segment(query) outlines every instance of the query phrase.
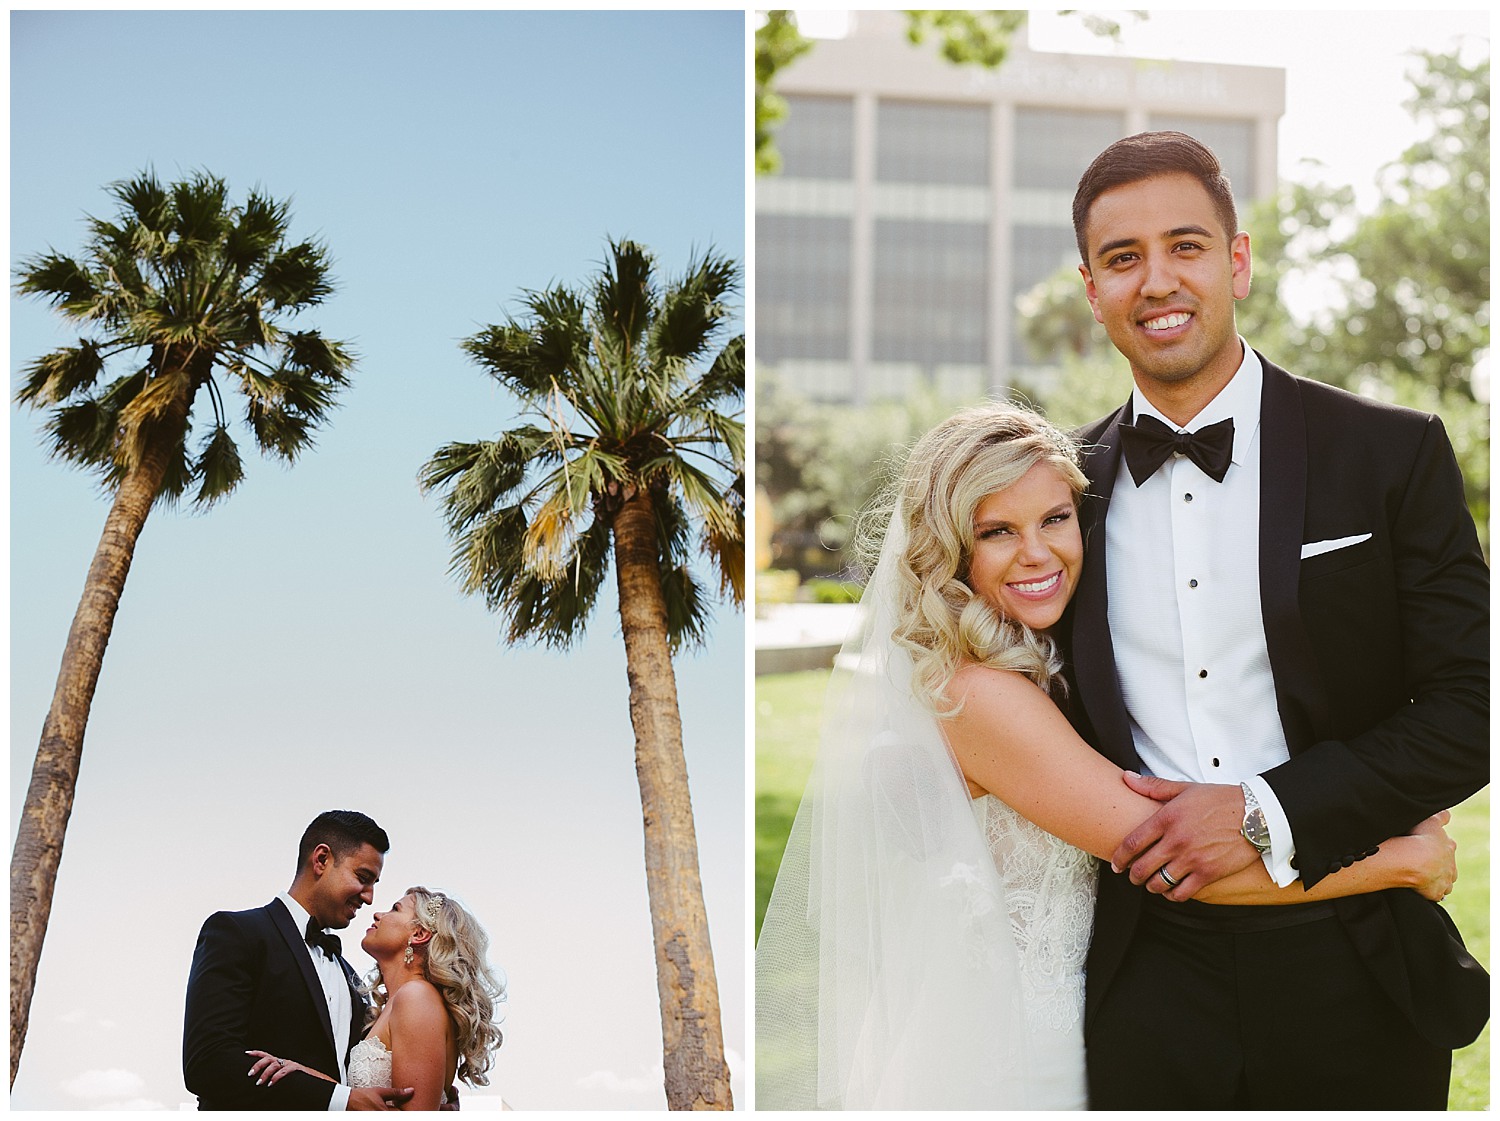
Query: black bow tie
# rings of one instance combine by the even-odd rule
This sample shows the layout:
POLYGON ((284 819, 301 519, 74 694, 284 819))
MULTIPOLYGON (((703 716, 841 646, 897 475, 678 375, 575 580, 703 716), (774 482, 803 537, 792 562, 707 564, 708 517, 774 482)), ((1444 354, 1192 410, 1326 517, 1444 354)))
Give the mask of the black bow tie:
POLYGON ((1143 415, 1132 425, 1120 425, 1126 462, 1135 484, 1139 487, 1174 453, 1184 454, 1217 482, 1222 482, 1230 465, 1233 447, 1233 418, 1204 427, 1195 433, 1177 432, 1153 416, 1143 415))
POLYGON ((341 953, 341 943, 337 936, 326 932, 318 926, 315 918, 309 917, 305 933, 305 941, 310 948, 320 950, 332 960, 337 960, 341 953))

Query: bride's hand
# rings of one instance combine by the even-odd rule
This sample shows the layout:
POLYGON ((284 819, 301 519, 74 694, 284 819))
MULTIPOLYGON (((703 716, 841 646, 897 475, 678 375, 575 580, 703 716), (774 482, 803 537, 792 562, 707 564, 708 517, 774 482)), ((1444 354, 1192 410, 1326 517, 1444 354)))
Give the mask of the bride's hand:
POLYGON ((1417 878, 1412 887, 1426 898, 1438 903, 1450 893, 1457 878, 1456 853, 1456 842, 1449 837, 1444 828, 1451 818, 1449 811, 1443 810, 1416 826, 1409 837, 1400 840, 1421 843, 1411 845, 1417 858, 1413 871, 1417 878))
POLYGON ((284 1060, 261 1050, 250 1050, 245 1053, 257 1058, 249 1073, 249 1077, 255 1079, 257 1085, 273 1085, 291 1071, 301 1071, 327 1081, 334 1081, 328 1076, 290 1060, 284 1060))

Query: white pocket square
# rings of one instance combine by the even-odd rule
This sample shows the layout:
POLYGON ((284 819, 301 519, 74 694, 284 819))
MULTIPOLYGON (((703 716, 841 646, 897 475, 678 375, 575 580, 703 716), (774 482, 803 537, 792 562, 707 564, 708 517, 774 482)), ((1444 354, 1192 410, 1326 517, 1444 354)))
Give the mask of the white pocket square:
POLYGON ((1372 538, 1371 532, 1358 535, 1303 544, 1301 551, 1301 559, 1305 559, 1352 546, 1372 538))

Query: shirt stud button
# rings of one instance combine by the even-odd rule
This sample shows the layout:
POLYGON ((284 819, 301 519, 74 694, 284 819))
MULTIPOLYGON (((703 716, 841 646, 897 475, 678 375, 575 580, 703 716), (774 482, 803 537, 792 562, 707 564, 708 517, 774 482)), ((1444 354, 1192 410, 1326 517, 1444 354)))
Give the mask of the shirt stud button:
POLYGON ((1194 588, 1198 587, 1199 582, 1195 579, 1189 579, 1189 587, 1194 588))
POLYGON ((1184 494, 1184 501, 1189 503, 1193 501, 1193 494, 1189 492, 1184 494))
POLYGON ((1200 669, 1198 675, 1200 679, 1206 678, 1208 675, 1208 671, 1205 669, 1200 669))

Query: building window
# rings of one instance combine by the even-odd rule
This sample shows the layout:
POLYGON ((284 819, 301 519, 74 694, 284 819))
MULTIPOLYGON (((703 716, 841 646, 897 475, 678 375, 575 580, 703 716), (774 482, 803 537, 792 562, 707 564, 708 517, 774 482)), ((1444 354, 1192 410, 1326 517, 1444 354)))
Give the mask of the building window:
POLYGON ((1098 154, 1124 134, 1125 120, 1122 113, 1020 107, 1015 111, 1015 137, 1013 183, 1017 188, 1065 191, 1071 196, 1084 172, 1098 154))
POLYGON ((1230 181, 1243 228, 1244 210, 1255 195, 1255 124, 1254 120, 1197 117, 1181 115, 1153 114, 1150 124, 1152 130, 1172 130, 1187 133, 1213 150, 1230 181))
POLYGON ((987 258, 988 226, 984 224, 880 219, 875 224, 875 267, 872 356, 877 361, 915 362, 927 367, 945 363, 984 363, 986 358, 987 258))
POLYGON ((791 359, 846 359, 849 354, 849 325, 851 224, 848 218, 760 214, 756 220, 756 312, 758 357, 770 363, 791 359))
POLYGON ((787 177, 848 180, 853 178, 853 100, 846 97, 787 96, 788 115, 774 135, 774 141, 782 159, 782 175, 787 177))
POLYGON ((990 140, 989 107, 981 105, 961 105, 881 99, 877 104, 876 179, 881 182, 981 186, 989 185, 990 140))

